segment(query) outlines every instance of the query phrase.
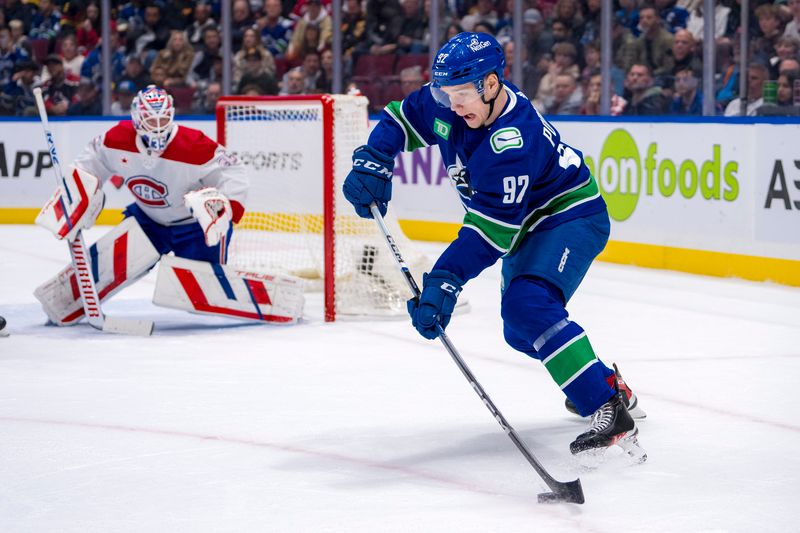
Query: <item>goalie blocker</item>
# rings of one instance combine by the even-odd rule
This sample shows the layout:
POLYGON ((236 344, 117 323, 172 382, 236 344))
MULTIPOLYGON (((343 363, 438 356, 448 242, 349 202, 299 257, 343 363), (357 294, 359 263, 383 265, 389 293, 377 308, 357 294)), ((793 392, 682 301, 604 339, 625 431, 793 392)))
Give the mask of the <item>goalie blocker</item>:
POLYGON ((163 256, 159 268, 153 304, 203 314, 207 314, 281 324, 293 324, 302 316, 304 303, 303 283, 300 279, 283 275, 271 275, 243 271, 230 266, 210 263, 171 256, 163 256))

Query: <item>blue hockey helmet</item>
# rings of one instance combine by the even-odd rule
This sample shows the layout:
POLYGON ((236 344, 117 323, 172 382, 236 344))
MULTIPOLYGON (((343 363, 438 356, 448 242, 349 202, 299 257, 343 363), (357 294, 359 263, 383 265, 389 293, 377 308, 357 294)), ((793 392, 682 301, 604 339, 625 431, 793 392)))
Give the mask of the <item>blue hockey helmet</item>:
POLYGON ((482 33, 462 32, 452 38, 440 48, 433 62, 431 91, 438 104, 450 107, 450 100, 446 93, 441 91, 441 87, 473 83, 479 95, 483 95, 485 76, 490 73, 495 73, 502 84, 505 65, 505 56, 501 45, 490 34, 482 33))

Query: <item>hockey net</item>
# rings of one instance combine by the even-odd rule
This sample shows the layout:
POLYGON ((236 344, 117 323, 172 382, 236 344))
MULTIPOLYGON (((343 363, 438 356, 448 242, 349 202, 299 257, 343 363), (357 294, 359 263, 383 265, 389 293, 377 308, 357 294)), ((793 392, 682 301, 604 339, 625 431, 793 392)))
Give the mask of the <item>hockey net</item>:
MULTIPOLYGON (((303 278, 309 291, 324 291, 325 320, 330 321, 343 316, 399 316, 404 314, 409 291, 375 222, 357 217, 342 193, 342 183, 352 167, 351 157, 354 149, 366 142, 368 135, 367 101, 364 97, 337 95, 311 95, 290 97, 223 97, 217 107, 218 140, 240 158, 249 170, 250 184, 245 216, 236 227, 229 252, 229 263, 240 268, 276 274, 285 273, 303 278)), ((404 235, 395 216, 390 211, 385 220, 412 272, 417 274, 430 269, 430 262, 404 235)))

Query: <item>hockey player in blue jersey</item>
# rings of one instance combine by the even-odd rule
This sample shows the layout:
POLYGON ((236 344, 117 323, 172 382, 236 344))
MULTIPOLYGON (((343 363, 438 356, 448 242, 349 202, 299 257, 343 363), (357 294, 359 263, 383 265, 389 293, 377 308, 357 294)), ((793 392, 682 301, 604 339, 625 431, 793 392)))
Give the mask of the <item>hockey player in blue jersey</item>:
POLYGON ((353 167, 344 184, 344 194, 361 217, 371 218, 369 206, 374 201, 384 214, 391 196, 391 177, 396 154, 436 144, 466 211, 459 234, 437 260, 431 272, 424 275, 421 297, 408 303, 413 326, 428 340, 438 337, 437 323, 446 328, 462 286, 498 260, 502 260, 501 312, 507 344, 541 362, 567 397, 567 409, 582 416, 592 416, 590 427, 569 445, 574 454, 619 444, 634 456, 645 457, 638 445, 635 419, 644 416, 635 396, 616 371, 599 361, 582 327, 569 319, 565 306, 608 239, 610 227, 606 206, 580 152, 563 143, 558 132, 513 85, 503 80, 504 51, 494 38, 484 33, 460 33, 445 44, 437 54, 432 69, 432 82, 402 100, 387 105, 367 144, 355 150, 353 167))

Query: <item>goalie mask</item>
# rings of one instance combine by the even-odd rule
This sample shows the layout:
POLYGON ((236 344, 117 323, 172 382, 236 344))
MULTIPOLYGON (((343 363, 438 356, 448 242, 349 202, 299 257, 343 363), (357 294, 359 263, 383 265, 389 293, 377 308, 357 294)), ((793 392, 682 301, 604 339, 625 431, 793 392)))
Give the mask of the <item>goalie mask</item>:
POLYGON ((431 94, 440 106, 450 108, 452 104, 465 104, 471 100, 479 98, 492 109, 497 96, 487 101, 484 96, 484 82, 488 74, 495 73, 502 86, 505 57, 502 47, 490 34, 465 32, 455 36, 442 46, 433 62, 432 73, 431 94), (442 90, 442 87, 454 86, 471 83, 475 90, 469 88, 449 94, 442 90))
POLYGON ((134 127, 149 152, 159 155, 165 150, 169 139, 174 130, 175 126, 173 121, 175 110, 172 97, 165 90, 154 85, 149 85, 135 96, 131 106, 131 116, 134 127))

